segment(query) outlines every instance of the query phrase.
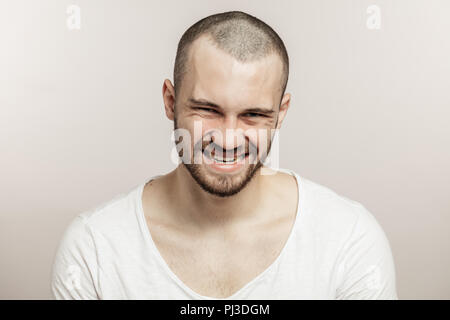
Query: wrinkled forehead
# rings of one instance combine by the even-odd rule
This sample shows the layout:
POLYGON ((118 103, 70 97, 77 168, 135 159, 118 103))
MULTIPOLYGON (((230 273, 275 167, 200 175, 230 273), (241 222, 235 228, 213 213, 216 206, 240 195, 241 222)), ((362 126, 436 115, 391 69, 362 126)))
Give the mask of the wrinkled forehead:
POLYGON ((208 99, 214 99, 224 105, 232 106, 250 104, 254 105, 259 104, 272 105, 275 107, 278 102, 281 92, 282 71, 283 67, 281 58, 276 54, 270 54, 265 57, 252 61, 246 62, 241 62, 226 52, 218 48, 207 38, 201 37, 192 44, 188 57, 187 72, 183 81, 183 87, 185 86, 186 94, 191 96, 208 99))

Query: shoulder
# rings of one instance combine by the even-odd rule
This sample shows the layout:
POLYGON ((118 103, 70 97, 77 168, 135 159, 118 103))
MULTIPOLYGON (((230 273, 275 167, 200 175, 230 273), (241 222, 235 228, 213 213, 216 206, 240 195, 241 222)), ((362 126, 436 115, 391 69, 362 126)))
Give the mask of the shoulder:
POLYGON ((74 221, 80 220, 90 229, 106 234, 128 227, 130 223, 133 223, 136 217, 136 213, 139 209, 140 204, 139 202, 142 191, 143 183, 125 192, 117 195, 112 198, 86 210, 78 214, 74 221))
POLYGON ((300 177, 301 185, 301 192, 303 192, 303 199, 305 207, 305 214, 314 221, 319 221, 335 228, 338 227, 354 227, 358 221, 370 222, 373 218, 372 214, 369 212, 363 204, 355 200, 349 198, 328 187, 303 177, 300 177))
POLYGON ((134 188, 131 191, 117 195, 111 199, 81 212, 74 217, 65 228, 60 245, 60 250, 66 251, 71 249, 75 250, 91 249, 95 248, 100 235, 107 236, 115 233, 115 231, 126 226, 131 219, 134 210, 136 197, 139 188, 134 188))
POLYGON ((293 174, 297 179, 299 188, 299 214, 300 224, 306 231, 329 241, 338 242, 342 243, 351 236, 364 233, 372 235, 374 237, 384 237, 384 234, 379 224, 372 213, 361 203, 345 196, 328 187, 304 177, 291 170, 285 169, 281 169, 282 171, 293 174))
POLYGON ((98 297, 101 292, 99 285, 99 276, 101 267, 100 258, 109 254, 104 244, 115 246, 128 240, 126 232, 131 233, 131 229, 126 227, 132 223, 135 204, 135 197, 140 188, 138 187, 128 192, 117 195, 113 198, 78 214, 71 220, 65 229, 55 254, 52 270, 52 289, 55 297, 59 299, 93 299, 98 297))
POLYGON ((360 202, 350 199, 325 186, 300 176, 302 209, 300 226, 302 235, 313 241, 318 249, 317 254, 323 254, 333 265, 337 264, 337 298, 344 299, 396 299, 395 270, 393 256, 387 236, 373 214, 360 202))
POLYGON ((112 245, 116 245, 125 239, 130 240, 136 236, 136 227, 139 226, 137 212, 139 203, 136 202, 141 185, 127 192, 117 195, 111 199, 84 211, 81 212, 70 220, 64 231, 58 247, 58 255, 64 255, 77 256, 81 257, 87 255, 93 258, 98 254, 100 247, 104 247, 105 244, 112 245))

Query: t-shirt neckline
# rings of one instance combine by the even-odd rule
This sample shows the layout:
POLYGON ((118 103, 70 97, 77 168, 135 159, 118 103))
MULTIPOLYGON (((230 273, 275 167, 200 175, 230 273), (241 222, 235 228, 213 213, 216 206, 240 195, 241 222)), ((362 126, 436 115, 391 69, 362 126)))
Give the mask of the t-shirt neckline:
POLYGON ((275 260, 263 271, 231 295, 225 298, 220 298, 205 296, 196 292, 184 283, 169 267, 157 248, 150 233, 147 222, 145 218, 142 201, 143 191, 146 184, 150 181, 163 175, 161 174, 152 176, 149 178, 137 188, 136 197, 139 223, 143 234, 152 251, 154 252, 159 263, 170 277, 184 290, 190 294, 204 300, 230 300, 234 299, 252 285, 257 282, 263 279, 268 273, 272 271, 279 262, 291 244, 292 240, 297 229, 298 222, 300 217, 300 211, 303 211, 304 205, 303 186, 301 177, 295 172, 289 169, 279 168, 275 170, 290 174, 295 178, 297 185, 297 209, 294 222, 289 235, 281 251, 275 260))

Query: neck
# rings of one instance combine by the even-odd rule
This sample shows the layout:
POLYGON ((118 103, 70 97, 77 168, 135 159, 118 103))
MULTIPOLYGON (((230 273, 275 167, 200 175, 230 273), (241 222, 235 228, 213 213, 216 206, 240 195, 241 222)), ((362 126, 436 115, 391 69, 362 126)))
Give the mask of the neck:
POLYGON ((222 197, 208 193, 200 187, 183 165, 179 165, 171 174, 170 189, 177 200, 177 213, 184 222, 188 224, 201 229, 219 227, 230 227, 241 223, 260 218, 258 214, 261 203, 263 187, 263 177, 260 173, 260 168, 254 175, 250 182, 237 194, 227 197, 222 197))

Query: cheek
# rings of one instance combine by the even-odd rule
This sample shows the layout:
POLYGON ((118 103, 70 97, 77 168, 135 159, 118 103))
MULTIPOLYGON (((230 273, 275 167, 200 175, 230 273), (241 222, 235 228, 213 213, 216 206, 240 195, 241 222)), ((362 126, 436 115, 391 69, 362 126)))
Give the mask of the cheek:
POLYGON ((201 135, 203 135, 207 130, 211 130, 215 125, 214 121, 209 120, 205 120, 204 118, 194 115, 188 115, 190 116, 185 116, 182 118, 180 117, 177 122, 178 127, 187 129, 191 134, 193 138, 194 134, 198 135, 196 137, 200 134, 201 135))
POLYGON ((259 155, 267 154, 269 149, 269 147, 271 144, 272 133, 272 129, 270 128, 265 128, 267 129, 263 129, 259 130, 258 135, 257 146, 259 155))
POLYGON ((277 118, 272 118, 268 119, 263 122, 263 126, 266 128, 274 128, 276 124, 277 118))
POLYGON ((248 130, 246 131, 246 135, 250 141, 250 142, 256 146, 266 143, 271 140, 271 128, 256 128, 258 129, 252 128, 254 129, 248 130))
POLYGON ((203 141, 210 141, 212 136, 211 132, 216 132, 213 129, 217 128, 217 125, 213 121, 202 119, 197 118, 189 120, 186 124, 187 128, 190 133, 191 137, 191 147, 201 147, 203 141))
POLYGON ((203 132, 207 132, 213 130, 218 130, 216 129, 220 128, 220 122, 216 120, 212 119, 207 119, 201 118, 203 119, 196 119, 201 123, 203 131, 203 132))
POLYGON ((217 129, 220 128, 220 127, 217 122, 218 121, 210 120, 201 119, 203 120, 198 120, 197 124, 198 126, 196 134, 196 140, 200 140, 202 139, 208 142, 212 141, 210 140, 220 141, 222 140, 221 131, 217 129))

